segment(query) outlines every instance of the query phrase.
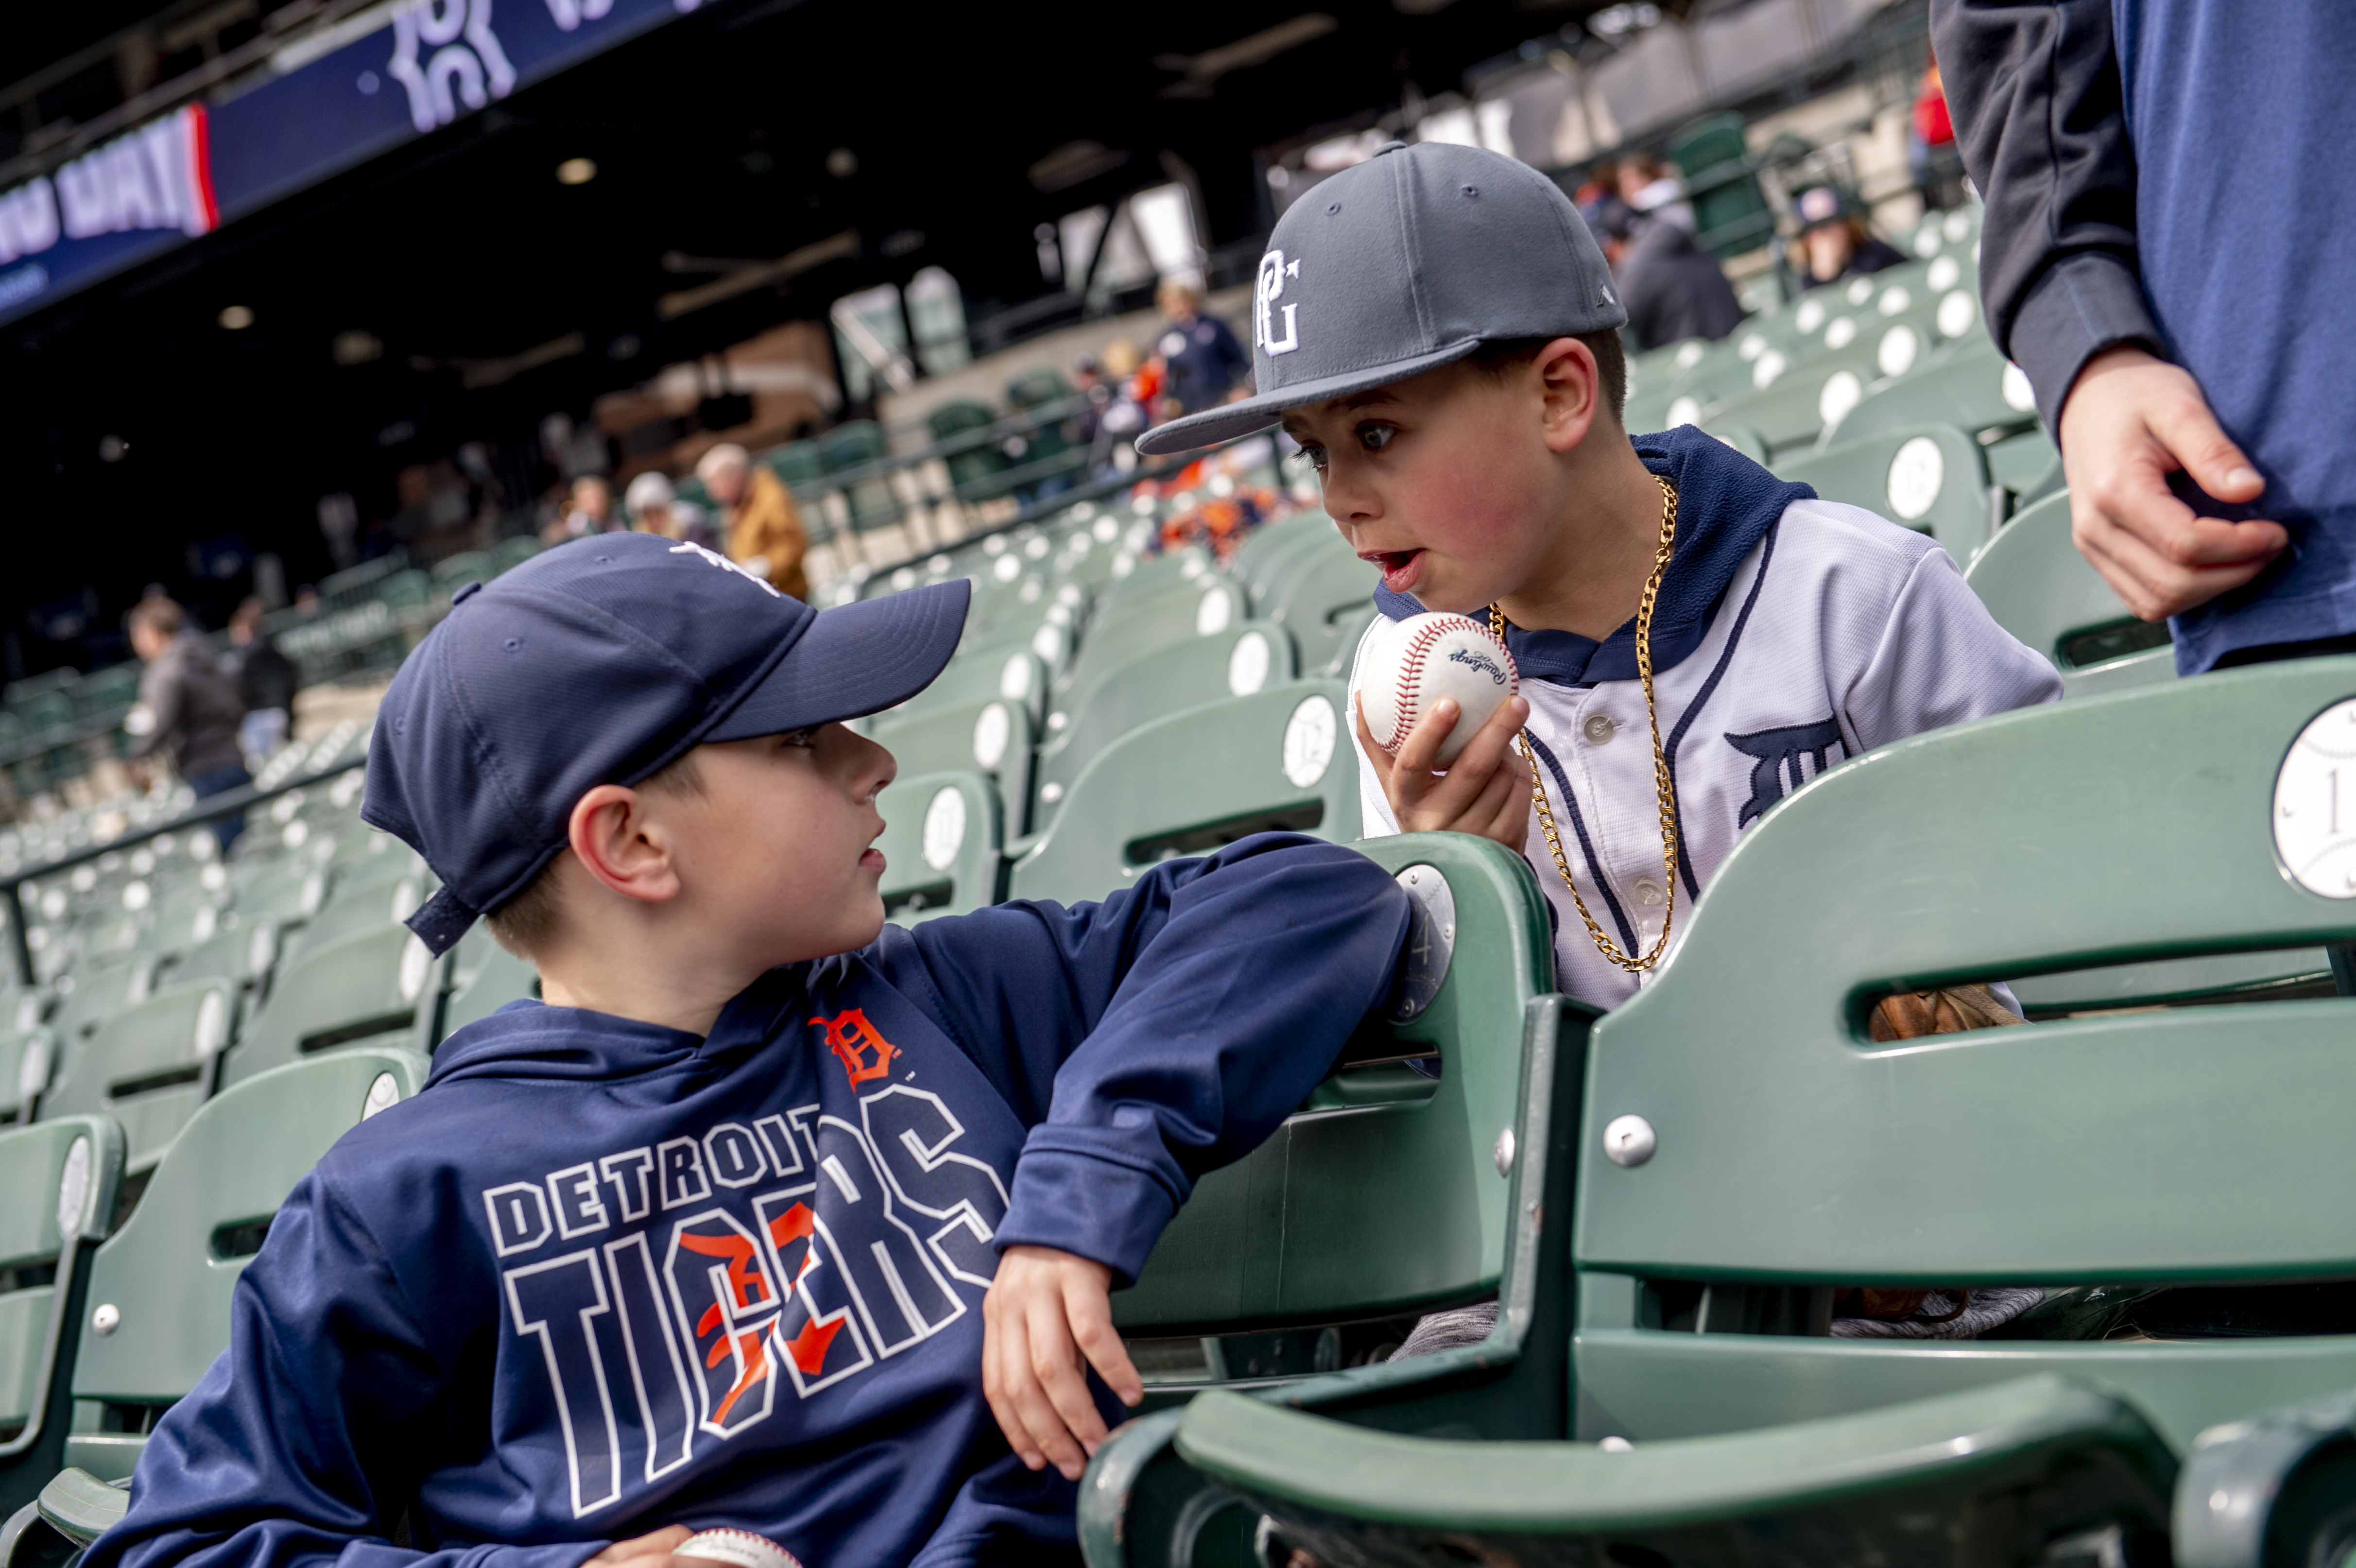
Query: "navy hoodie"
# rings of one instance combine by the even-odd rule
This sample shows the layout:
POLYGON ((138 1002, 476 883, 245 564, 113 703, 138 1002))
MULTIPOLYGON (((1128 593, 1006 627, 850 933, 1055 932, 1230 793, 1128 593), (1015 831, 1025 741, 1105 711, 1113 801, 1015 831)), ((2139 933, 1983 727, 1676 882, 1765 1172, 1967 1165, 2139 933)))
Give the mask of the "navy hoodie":
POLYGON ((346 1568, 574 1568, 609 1542, 675 1523, 757 1531, 814 1567, 1034 1560, 1071 1552, 1075 1487, 1013 1458, 980 1393, 981 1301, 1002 1246, 1033 1242, 1100 1261, 1129 1283, 1199 1174, 1247 1153, 1302 1101, 1387 984, 1408 921, 1404 897, 1383 870, 1348 848, 1266 834, 1201 859, 1163 864, 1099 905, 1012 904, 885 933, 862 951, 771 972, 726 1005, 708 1038, 602 1014, 518 1002, 444 1041, 424 1091, 350 1131, 292 1194, 236 1289, 230 1348, 159 1423, 136 1469, 129 1515, 90 1550, 88 1568, 339 1563, 346 1568))

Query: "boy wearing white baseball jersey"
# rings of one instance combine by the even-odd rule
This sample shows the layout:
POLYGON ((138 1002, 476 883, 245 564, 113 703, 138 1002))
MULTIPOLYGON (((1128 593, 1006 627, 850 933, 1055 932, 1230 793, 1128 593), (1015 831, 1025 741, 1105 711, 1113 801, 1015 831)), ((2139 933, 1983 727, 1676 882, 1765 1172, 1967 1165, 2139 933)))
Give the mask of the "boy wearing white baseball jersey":
POLYGON ((1615 329, 1626 319, 1597 243, 1553 182, 1514 160, 1471 147, 1394 145, 1298 199, 1278 224, 1260 270, 1254 324, 1258 396, 1150 431, 1139 449, 1160 453, 1225 439, 1280 420, 1321 474, 1326 509, 1360 554, 1383 569, 1377 604, 1391 620, 1431 609, 1467 614, 1497 630, 1518 663, 1522 694, 1503 705, 1443 774, 1431 770, 1457 714, 1439 703, 1391 756, 1359 725, 1365 832, 1464 830, 1524 853, 1554 905, 1558 988, 1604 1008, 1626 1000, 1665 957, 1687 909, 1741 835, 1788 792, 1838 761, 1903 736, 2059 696, 2053 669, 1995 625, 1938 544, 1861 509, 1818 500, 1691 426, 1632 438, 1620 424, 1626 377, 1615 329))

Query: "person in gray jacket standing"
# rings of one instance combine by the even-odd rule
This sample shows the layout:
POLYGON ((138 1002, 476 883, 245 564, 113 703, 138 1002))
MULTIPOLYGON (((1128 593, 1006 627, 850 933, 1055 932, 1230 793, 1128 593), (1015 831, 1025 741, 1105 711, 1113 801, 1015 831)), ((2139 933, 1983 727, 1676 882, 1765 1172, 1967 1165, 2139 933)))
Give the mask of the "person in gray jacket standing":
MULTIPOLYGON (((167 750, 177 772, 199 800, 251 783, 238 739, 244 706, 234 682, 198 639, 188 633, 185 614, 177 603, 159 596, 142 600, 128 615, 128 633, 134 651, 145 663, 137 701, 123 725, 132 740, 127 755, 134 763, 167 750)), ((216 820, 210 826, 224 855, 243 830, 242 813, 216 820)))

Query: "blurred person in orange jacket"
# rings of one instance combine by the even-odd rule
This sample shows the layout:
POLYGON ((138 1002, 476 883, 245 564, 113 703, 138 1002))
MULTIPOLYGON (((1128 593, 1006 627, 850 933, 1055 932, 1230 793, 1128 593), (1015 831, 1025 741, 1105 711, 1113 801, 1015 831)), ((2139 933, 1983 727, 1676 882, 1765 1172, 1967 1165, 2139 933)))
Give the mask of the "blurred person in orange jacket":
POLYGON ((722 511, 731 558, 785 594, 806 601, 809 588, 802 564, 808 550, 808 537, 791 493, 771 469, 753 464, 745 447, 723 442, 708 450, 697 464, 697 476, 722 511))

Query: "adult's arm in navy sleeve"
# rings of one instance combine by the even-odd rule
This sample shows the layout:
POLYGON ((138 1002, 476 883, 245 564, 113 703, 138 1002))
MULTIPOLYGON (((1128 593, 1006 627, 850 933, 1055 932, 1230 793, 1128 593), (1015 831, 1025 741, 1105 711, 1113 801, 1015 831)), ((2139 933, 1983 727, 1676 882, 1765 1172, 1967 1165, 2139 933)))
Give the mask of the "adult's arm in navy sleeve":
POLYGON ((1204 858, 1159 865, 1100 904, 1015 903, 917 926, 908 939, 936 994, 944 1025, 1031 1125, 997 1244, 1049 1246, 1103 1262, 1129 1282, 1199 1176, 1257 1147, 1323 1078, 1362 1016, 1387 994, 1409 918, 1406 897, 1388 875, 1354 850, 1297 836, 1264 833, 1204 858))
POLYGON ((138 1461, 127 1515, 92 1544, 82 1563, 91 1568, 575 1568, 608 1543, 589 1541, 529 1546, 489 1544, 428 1552, 396 1546, 389 1539, 413 1487, 418 1459, 437 1443, 450 1375, 427 1343, 373 1237, 317 1172, 305 1178, 272 1222, 267 1242, 234 1288, 230 1346, 159 1423, 138 1461))
POLYGON ((2165 357, 2168 350, 2142 289, 2137 255, 2135 158, 2126 122, 2113 30, 2112 0, 1933 0, 1932 28, 1959 148, 1986 203, 1979 266, 1985 314, 1997 345, 2028 375, 2048 429, 2058 430, 2061 407, 2085 362, 2105 347, 2132 341, 2165 357))

